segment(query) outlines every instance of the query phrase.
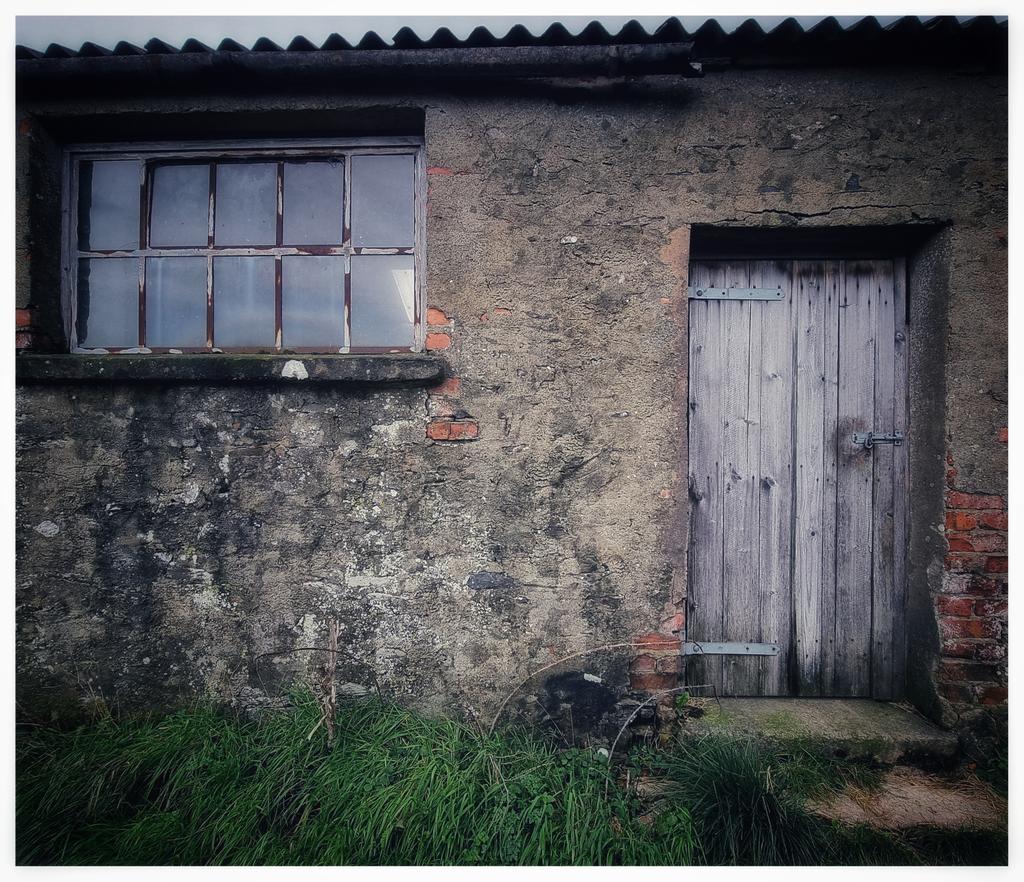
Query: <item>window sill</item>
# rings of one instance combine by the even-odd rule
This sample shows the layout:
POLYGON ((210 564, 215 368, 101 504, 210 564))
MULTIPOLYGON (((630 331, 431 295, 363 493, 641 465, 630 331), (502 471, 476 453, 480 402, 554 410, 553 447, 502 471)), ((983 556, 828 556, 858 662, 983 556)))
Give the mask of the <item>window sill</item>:
POLYGON ((363 385, 427 385, 441 381, 445 374, 445 361, 436 355, 423 353, 402 354, 314 355, 202 354, 162 355, 137 355, 21 354, 15 357, 17 384, 118 383, 182 384, 363 385))

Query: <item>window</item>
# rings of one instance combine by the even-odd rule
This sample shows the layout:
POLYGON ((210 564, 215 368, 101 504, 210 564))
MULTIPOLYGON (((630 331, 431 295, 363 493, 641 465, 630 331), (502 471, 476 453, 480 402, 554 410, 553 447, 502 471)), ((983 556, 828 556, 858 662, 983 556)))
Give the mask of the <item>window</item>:
POLYGON ((80 352, 370 352, 415 351, 422 348, 423 180, 421 141, 412 137, 341 142, 306 141, 71 148, 67 154, 64 290, 65 315, 73 350, 80 352))

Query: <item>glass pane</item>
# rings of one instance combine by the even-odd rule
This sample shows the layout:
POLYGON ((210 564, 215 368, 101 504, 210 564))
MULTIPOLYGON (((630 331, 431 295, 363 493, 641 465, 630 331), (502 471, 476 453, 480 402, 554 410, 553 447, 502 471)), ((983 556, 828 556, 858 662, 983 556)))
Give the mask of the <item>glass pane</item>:
POLYGON ((284 165, 283 245, 341 245, 342 239, 344 174, 342 163, 333 161, 299 163, 291 162, 284 165))
POLYGON ((352 311, 351 330, 353 347, 396 347, 407 348, 412 346, 415 309, 414 258, 410 255, 383 256, 373 255, 357 255, 352 258, 352 311))
POLYGON ((159 165, 152 172, 152 206, 149 242, 155 247, 172 246, 206 246, 208 242, 209 218, 209 165, 159 165))
POLYGON ((78 346, 90 348, 128 348, 138 346, 139 308, 139 261, 135 258, 100 258, 79 260, 77 326, 78 346))
POLYGON ((223 246, 276 245, 277 163, 218 163, 217 168, 215 215, 215 243, 223 246))
POLYGON ((151 347, 205 347, 207 339, 207 298, 206 294, 207 260, 202 257, 165 257, 146 259, 146 346, 151 347))
POLYGON ((413 246, 414 212, 414 163, 412 155, 376 156, 357 155, 352 158, 352 244, 357 247, 409 247, 413 246))
POLYGON ((214 344, 218 347, 274 347, 275 340, 275 259, 269 257, 219 257, 214 259, 214 344))
POLYGON ((282 258, 282 325, 283 347, 288 348, 311 347, 336 350, 344 346, 344 258, 332 256, 287 256, 282 258))
POLYGON ((79 215, 78 219, 79 245, 80 250, 132 250, 138 248, 139 241, 140 193, 140 163, 136 160, 83 162, 79 166, 79 215))

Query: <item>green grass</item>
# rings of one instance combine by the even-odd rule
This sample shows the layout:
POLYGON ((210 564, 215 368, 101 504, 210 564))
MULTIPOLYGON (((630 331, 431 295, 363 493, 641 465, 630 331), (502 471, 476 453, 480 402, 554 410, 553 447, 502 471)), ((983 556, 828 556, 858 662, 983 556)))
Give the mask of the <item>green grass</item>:
POLYGON ((348 704, 339 709, 334 744, 328 745, 315 701, 298 695, 294 708, 248 721, 204 707, 160 717, 103 718, 73 731, 37 730, 17 738, 17 856, 22 864, 323 864, 327 865, 434 864, 608 865, 774 863, 952 863, 985 847, 965 838, 962 849, 926 831, 898 839, 880 833, 835 828, 806 812, 804 799, 851 783, 870 787, 876 772, 791 747, 784 752, 760 744, 712 737, 663 749, 642 748, 613 770, 597 751, 559 748, 526 731, 508 728, 488 736, 452 720, 432 720, 375 700, 348 704), (654 796, 624 783, 642 777, 660 782, 654 796))
POLYGON ((300 699, 294 711, 270 715, 258 722, 234 719, 205 708, 157 719, 104 720, 71 733, 44 732, 21 738, 18 751, 17 846, 20 863, 112 864, 631 864, 691 862, 693 844, 686 812, 669 812, 653 825, 641 824, 636 800, 610 781, 606 760, 591 750, 562 751, 521 731, 505 730, 488 737, 454 721, 426 719, 386 704, 369 702, 346 705, 339 712, 334 745, 328 748, 322 727, 309 739, 319 714, 312 700, 300 699))

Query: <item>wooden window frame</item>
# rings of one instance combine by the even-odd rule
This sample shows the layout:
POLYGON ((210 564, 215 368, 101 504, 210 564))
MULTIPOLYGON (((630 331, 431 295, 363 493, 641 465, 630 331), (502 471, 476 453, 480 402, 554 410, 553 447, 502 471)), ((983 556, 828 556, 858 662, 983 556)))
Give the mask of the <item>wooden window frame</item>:
POLYGON ((426 175, 423 138, 415 135, 370 138, 276 139, 87 144, 69 145, 63 150, 61 295, 62 317, 71 352, 84 354, 209 353, 280 354, 284 353, 363 354, 423 351, 425 339, 425 229, 426 175), (152 169, 161 163, 185 160, 211 162, 210 224, 213 224, 215 193, 215 161, 277 161, 277 244, 270 246, 214 246, 211 233, 206 247, 149 247, 152 169), (352 257, 358 255, 411 255, 414 260, 414 302, 413 345, 405 347, 360 347, 351 345, 351 285, 352 257), (359 155, 412 155, 414 160, 414 234, 412 247, 357 247, 352 245, 351 208, 352 157, 359 155), (336 256, 344 258, 344 345, 339 348, 282 346, 282 257, 295 255, 336 256), (207 258, 207 345, 202 347, 145 347, 145 258, 169 256, 199 256, 207 258), (271 256, 275 258, 275 345, 271 347, 217 347, 213 336, 215 305, 212 266, 214 256, 271 256), (140 237, 138 249, 84 251, 79 249, 78 226, 79 164, 87 161, 140 159, 140 237), (140 258, 138 346, 103 349, 79 347, 77 331, 79 258, 140 258), (281 246, 283 215, 283 168, 286 161, 322 159, 337 159, 344 162, 344 213, 342 243, 336 246, 281 246))

